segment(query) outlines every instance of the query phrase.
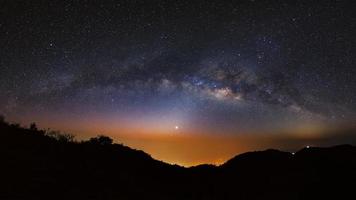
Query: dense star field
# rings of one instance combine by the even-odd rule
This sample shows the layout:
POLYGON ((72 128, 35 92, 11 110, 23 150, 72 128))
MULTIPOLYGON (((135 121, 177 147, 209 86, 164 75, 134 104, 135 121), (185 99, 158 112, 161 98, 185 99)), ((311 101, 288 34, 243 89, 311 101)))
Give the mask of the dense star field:
POLYGON ((350 1, 253 1, 109 1, 31 1, 1 0, 0 5, 0 113, 9 120, 27 125, 35 121, 40 127, 56 129, 73 133, 80 139, 99 134, 109 135, 117 141, 148 152, 154 157, 168 162, 189 165, 201 163, 221 163, 231 156, 243 151, 276 147, 291 151, 307 145, 331 145, 341 143, 355 143, 355 135, 334 133, 346 129, 352 129, 356 121, 356 53, 356 15, 354 2, 350 1))

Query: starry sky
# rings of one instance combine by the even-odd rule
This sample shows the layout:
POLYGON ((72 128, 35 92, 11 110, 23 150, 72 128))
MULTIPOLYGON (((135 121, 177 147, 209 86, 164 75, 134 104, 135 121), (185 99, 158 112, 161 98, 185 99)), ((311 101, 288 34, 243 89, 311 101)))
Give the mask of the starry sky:
POLYGON ((64 0, 36 1, 0 0, 0 113, 11 121, 26 125, 34 121, 41 127, 74 133, 81 140, 101 133, 113 137, 115 141, 149 152, 154 158, 187 166, 203 163, 220 163, 238 153, 265 148, 280 148, 291 151, 306 145, 330 145, 340 143, 356 143, 356 137, 351 133, 338 133, 342 129, 352 129, 356 123, 356 48, 356 15, 354 2, 337 0, 314 1, 310 0, 286 1, 282 0, 216 1, 138 1, 134 0, 72 1, 64 0))

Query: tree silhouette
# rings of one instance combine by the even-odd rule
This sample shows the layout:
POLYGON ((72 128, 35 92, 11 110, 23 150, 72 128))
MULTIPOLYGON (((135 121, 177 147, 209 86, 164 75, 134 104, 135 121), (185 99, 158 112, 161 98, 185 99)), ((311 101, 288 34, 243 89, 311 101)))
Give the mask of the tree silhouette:
POLYGON ((30 130, 35 131, 37 131, 38 130, 37 126, 35 122, 34 122, 30 124, 30 130))
POLYGON ((4 124, 5 122, 5 117, 2 115, 0 115, 0 124, 4 124))
POLYGON ((61 142, 73 142, 75 137, 74 135, 66 133, 60 133, 62 134, 58 134, 56 139, 61 142))
POLYGON ((113 139, 110 138, 110 137, 102 135, 98 135, 97 137, 91 138, 90 138, 88 142, 92 144, 105 145, 111 145, 113 143, 113 139))
POLYGON ((61 133, 60 131, 48 130, 45 132, 45 136, 46 135, 55 139, 61 142, 74 142, 74 140, 75 136, 71 134, 65 133, 61 133))

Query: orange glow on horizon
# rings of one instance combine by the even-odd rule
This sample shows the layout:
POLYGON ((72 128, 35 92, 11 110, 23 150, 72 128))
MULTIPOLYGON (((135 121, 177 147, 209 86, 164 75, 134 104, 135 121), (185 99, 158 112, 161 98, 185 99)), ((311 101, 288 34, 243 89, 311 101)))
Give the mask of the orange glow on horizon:
MULTIPOLYGON (((121 143, 132 148, 142 150, 149 154, 156 159, 173 164, 177 164, 185 166, 192 166, 202 164, 212 164, 219 165, 239 154, 250 151, 262 150, 272 148, 290 151, 294 151, 309 145, 330 144, 324 141, 331 135, 321 134, 326 127, 318 126, 307 126, 290 128, 291 131, 286 130, 277 132, 272 131, 260 133, 227 133, 223 134, 209 133, 202 133, 195 130, 191 130, 183 125, 171 122, 163 123, 159 126, 153 123, 127 121, 118 123, 113 120, 110 121, 97 119, 83 119, 75 121, 69 119, 61 120, 45 119, 36 119, 33 121, 39 121, 39 127, 44 128, 49 128, 75 134, 78 140, 85 140, 100 134, 106 135, 114 139, 115 143, 121 143)), ((29 124, 29 121, 22 121, 21 124, 29 124)))

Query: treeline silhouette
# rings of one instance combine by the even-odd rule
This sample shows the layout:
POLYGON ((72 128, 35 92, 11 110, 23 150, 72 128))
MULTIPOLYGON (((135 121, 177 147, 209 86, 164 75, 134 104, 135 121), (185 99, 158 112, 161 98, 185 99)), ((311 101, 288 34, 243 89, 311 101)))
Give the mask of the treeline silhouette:
POLYGON ((24 128, 17 124, 10 124, 0 117, 0 199, 100 199, 180 199, 184 200, 195 199, 310 199, 354 199, 356 195, 356 147, 349 145, 344 145, 327 148, 305 148, 293 154, 276 150, 269 150, 242 154, 235 157, 220 166, 204 165, 188 168, 168 164, 155 160, 143 151, 135 150, 120 144, 114 144, 111 138, 104 136, 100 136, 84 141, 76 141, 72 135, 48 130, 39 130, 35 124, 31 124, 29 128, 24 128))

